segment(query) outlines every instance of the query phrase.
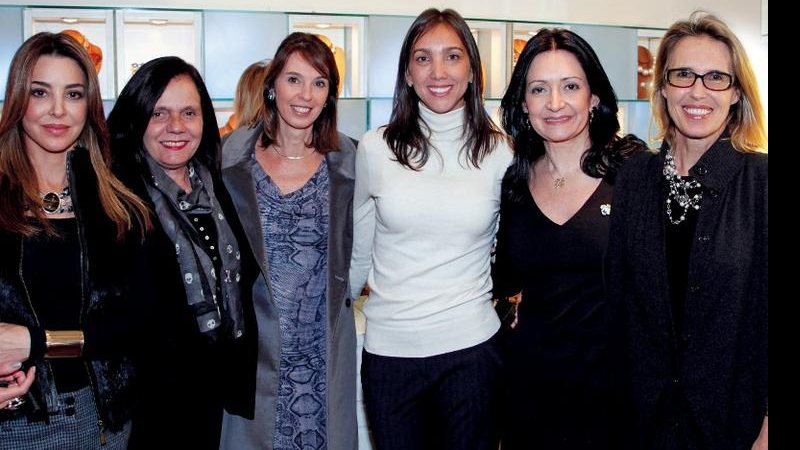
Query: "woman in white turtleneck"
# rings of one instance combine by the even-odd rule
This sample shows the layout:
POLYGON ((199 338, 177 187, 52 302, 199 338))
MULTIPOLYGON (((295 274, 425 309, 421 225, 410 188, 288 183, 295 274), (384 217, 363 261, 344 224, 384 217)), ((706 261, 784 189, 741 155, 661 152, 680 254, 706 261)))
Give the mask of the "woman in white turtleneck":
POLYGON ((357 150, 354 207, 354 239, 351 279, 355 297, 367 283, 371 293, 364 309, 367 321, 362 370, 362 381, 368 418, 377 449, 496 449, 495 407, 500 368, 495 335, 501 325, 491 303, 490 253, 498 218, 501 179, 513 156, 508 145, 485 111, 482 102, 483 79, 477 46, 464 19, 454 10, 428 9, 418 16, 406 35, 401 51, 392 115, 388 126, 366 132, 357 150))

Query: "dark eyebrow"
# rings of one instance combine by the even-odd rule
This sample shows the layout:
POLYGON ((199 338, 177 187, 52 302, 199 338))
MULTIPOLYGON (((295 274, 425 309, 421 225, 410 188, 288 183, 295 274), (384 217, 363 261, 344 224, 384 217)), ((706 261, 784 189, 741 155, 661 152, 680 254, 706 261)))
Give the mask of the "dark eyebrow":
MULTIPOLYGON (((43 81, 41 81, 34 80, 30 83, 33 85, 39 85, 44 87, 51 88, 51 84, 43 81)), ((85 84, 79 83, 73 83, 75 84, 70 84, 64 87, 68 88, 66 89, 82 88, 86 88, 85 84)))

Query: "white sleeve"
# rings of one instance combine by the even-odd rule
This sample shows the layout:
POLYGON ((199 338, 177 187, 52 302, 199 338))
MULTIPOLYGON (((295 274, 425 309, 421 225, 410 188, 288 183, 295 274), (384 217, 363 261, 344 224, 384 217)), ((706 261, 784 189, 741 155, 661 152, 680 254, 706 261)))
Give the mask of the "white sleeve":
POLYGON ((356 152, 355 163, 355 181, 353 207, 353 245, 351 265, 349 273, 352 298, 358 298, 367 280, 372 263, 372 252, 376 221, 375 200, 372 195, 370 171, 368 153, 365 142, 367 134, 360 141, 356 152))

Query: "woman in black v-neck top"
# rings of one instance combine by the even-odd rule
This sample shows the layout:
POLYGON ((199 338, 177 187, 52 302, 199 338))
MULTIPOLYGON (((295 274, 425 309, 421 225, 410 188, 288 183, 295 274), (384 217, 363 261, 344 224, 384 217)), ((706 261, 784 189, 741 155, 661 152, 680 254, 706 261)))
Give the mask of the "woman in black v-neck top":
POLYGON ((503 126, 514 142, 515 158, 504 179, 493 287, 497 297, 523 293, 515 325, 506 330, 506 363, 509 379, 503 412, 503 449, 609 449, 614 447, 614 427, 622 422, 614 414, 614 393, 608 345, 610 320, 605 298, 602 273, 611 213, 611 185, 617 168, 631 154, 647 146, 632 135, 618 138, 617 105, 613 90, 592 48, 581 38, 568 30, 544 29, 531 39, 521 54, 503 102, 503 126))

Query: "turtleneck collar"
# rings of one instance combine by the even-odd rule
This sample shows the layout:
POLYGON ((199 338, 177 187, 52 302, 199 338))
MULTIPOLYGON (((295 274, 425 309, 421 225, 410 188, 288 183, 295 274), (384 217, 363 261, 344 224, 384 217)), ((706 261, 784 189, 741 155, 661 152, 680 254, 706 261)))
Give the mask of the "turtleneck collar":
POLYGON ((446 113, 440 114, 433 111, 428 108, 421 101, 419 104, 420 117, 432 134, 440 134, 445 133, 449 134, 455 132, 459 137, 462 133, 464 125, 465 107, 463 106, 446 113))

